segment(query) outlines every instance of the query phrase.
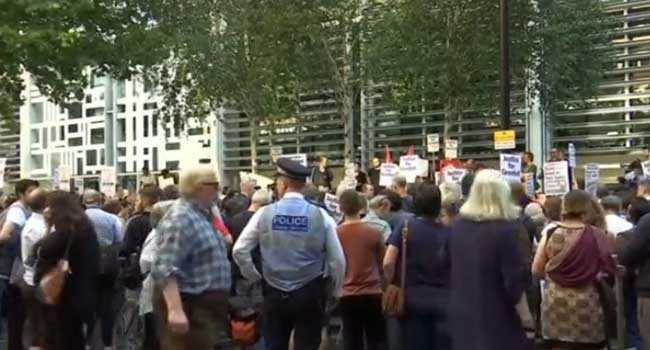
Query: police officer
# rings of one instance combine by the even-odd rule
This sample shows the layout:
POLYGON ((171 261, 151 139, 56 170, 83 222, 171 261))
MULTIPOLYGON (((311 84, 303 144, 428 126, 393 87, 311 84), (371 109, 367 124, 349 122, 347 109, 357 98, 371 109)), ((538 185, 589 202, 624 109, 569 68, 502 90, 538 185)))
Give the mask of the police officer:
POLYGON ((326 211, 307 201, 301 193, 310 173, 309 169, 289 159, 279 159, 278 164, 277 192, 280 200, 259 210, 251 219, 239 238, 233 249, 233 258, 239 266, 244 277, 251 283, 261 280, 262 276, 253 264, 251 252, 255 247, 260 246, 263 261, 264 295, 263 317, 264 321, 263 333, 268 350, 288 350, 290 334, 294 330, 294 350, 315 350, 319 348, 325 313, 325 302, 330 292, 336 297, 340 296, 345 270, 345 257, 336 233, 336 224, 326 211))

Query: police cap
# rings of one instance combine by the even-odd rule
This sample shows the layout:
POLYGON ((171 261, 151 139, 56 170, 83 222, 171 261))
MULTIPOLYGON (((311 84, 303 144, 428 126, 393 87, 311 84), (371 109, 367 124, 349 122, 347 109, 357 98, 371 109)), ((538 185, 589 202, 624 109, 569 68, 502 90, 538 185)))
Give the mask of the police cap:
POLYGON ((303 181, 312 174, 311 173, 310 169, 297 162, 290 159, 285 158, 281 158, 277 161, 278 169, 278 175, 297 180, 303 181))

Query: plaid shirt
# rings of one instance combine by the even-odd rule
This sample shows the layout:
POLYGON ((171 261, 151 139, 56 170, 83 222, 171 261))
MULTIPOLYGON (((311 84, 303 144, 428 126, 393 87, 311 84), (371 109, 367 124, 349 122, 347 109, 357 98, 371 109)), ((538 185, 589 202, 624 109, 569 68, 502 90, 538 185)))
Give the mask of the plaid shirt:
POLYGON ((229 291, 231 286, 231 267, 228 259, 226 243, 213 226, 209 209, 202 209, 196 205, 184 199, 180 199, 173 206, 157 227, 158 237, 156 238, 159 249, 152 266, 151 274, 156 284, 160 285, 170 276, 176 278, 180 291, 189 294, 199 294, 207 291, 216 290, 229 291))

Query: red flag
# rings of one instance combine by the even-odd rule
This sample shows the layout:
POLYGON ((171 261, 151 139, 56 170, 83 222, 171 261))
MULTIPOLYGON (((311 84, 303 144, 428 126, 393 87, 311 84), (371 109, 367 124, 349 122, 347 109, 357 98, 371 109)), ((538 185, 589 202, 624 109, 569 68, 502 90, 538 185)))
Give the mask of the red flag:
POLYGON ((389 145, 386 145, 385 148, 385 162, 388 163, 392 163, 392 154, 389 145))
POLYGON ((408 156, 412 156, 415 155, 416 151, 416 149, 414 145, 411 145, 408 149, 407 154, 408 156))

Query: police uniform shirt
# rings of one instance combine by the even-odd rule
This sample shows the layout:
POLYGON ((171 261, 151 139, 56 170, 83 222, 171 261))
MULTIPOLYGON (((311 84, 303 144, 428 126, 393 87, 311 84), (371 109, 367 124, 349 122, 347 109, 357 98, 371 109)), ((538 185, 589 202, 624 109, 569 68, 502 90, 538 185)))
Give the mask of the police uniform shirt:
POLYGON ((240 268, 242 275, 251 282, 258 282, 263 277, 253 264, 251 254, 252 250, 259 245, 261 249, 263 261, 264 278, 271 287, 287 292, 295 291, 325 273, 334 283, 334 296, 340 296, 345 275, 345 256, 336 232, 336 223, 326 211, 306 201, 302 194, 292 192, 287 194, 278 202, 260 209, 252 218, 242 232, 233 249, 233 258, 240 268))

